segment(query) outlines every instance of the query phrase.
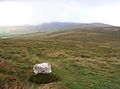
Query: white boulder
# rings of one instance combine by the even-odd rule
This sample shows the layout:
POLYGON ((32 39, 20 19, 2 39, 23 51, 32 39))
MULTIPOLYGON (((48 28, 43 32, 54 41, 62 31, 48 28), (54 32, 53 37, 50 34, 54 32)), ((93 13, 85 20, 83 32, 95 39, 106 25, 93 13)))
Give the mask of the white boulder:
POLYGON ((33 68, 34 73, 36 74, 40 73, 44 73, 47 74, 52 72, 51 65, 48 63, 42 63, 40 64, 35 64, 33 68))

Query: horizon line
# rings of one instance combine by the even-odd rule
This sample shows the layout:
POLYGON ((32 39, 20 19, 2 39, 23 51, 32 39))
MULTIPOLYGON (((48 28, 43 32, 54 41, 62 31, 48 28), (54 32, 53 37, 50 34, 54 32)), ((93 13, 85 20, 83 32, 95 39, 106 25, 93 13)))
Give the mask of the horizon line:
POLYGON ((0 25, 0 27, 12 27, 25 26, 36 26, 44 24, 57 23, 70 23, 83 24, 92 24, 96 23, 108 25, 115 26, 120 26, 118 25, 114 25, 106 23, 100 22, 74 22, 62 21, 52 21, 50 22, 44 22, 37 24, 26 24, 14 25, 0 25))

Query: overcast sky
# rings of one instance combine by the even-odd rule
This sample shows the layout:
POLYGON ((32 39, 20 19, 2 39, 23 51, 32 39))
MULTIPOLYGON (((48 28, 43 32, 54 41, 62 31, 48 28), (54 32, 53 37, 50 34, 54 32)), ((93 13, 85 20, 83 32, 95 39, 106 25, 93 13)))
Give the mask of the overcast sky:
POLYGON ((53 21, 60 22, 76 22, 85 23, 100 22, 109 24, 116 25, 120 26, 120 0, 0 0, 0 25, 15 25, 34 24, 40 24, 44 22, 55 22, 53 21))

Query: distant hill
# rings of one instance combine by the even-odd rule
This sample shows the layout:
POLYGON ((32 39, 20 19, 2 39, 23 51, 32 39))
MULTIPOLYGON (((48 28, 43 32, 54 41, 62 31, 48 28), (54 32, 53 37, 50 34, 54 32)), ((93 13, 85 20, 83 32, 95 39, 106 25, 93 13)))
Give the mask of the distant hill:
POLYGON ((101 23, 79 23, 65 22, 55 22, 51 23, 44 23, 40 25, 37 26, 39 29, 40 30, 47 32, 51 31, 49 32, 54 31, 55 31, 58 30, 56 31, 61 30, 67 29, 80 28, 88 28, 101 27, 111 27, 112 25, 105 24, 101 23))
POLYGON ((52 32, 47 34, 47 38, 58 39, 67 40, 71 40, 72 39, 73 40, 74 38, 74 42, 76 40, 81 40, 88 39, 88 38, 93 40, 94 39, 98 40, 99 41, 98 39, 106 40, 110 40, 114 39, 119 40, 120 36, 120 27, 96 27, 94 28, 75 28, 67 30, 59 31, 52 32))
POLYGON ((40 32, 36 26, 24 25, 26 26, 12 26, 0 27, 0 37, 9 36, 21 35, 26 34, 30 34, 38 32, 40 33, 40 32))
POLYGON ((6 27, 4 26, 0 27, 0 36, 7 36, 14 35, 29 34, 39 32, 39 33, 42 32, 42 33, 45 32, 51 32, 63 30, 67 29, 70 30, 68 29, 81 28, 88 28, 103 27, 111 27, 111 25, 100 23, 79 23, 65 22, 53 22, 51 23, 44 23, 40 25, 31 25, 17 26, 6 26, 6 27))

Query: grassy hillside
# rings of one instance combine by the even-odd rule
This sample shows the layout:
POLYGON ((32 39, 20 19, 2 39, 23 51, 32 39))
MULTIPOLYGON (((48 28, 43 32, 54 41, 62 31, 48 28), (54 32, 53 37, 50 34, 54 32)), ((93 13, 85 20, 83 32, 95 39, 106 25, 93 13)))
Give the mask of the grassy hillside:
MULTIPOLYGON (((55 32, 53 33, 48 34, 44 37, 40 37, 39 35, 35 36, 23 37, 14 38, 0 39, 0 89, 120 89, 120 28, 94 28, 90 29, 72 29, 68 31, 55 32), (53 70, 53 74, 59 76, 60 78, 58 81, 45 84, 39 84, 33 83, 30 79, 34 74, 32 69, 34 64, 38 63, 42 63, 40 62, 47 62, 51 64, 53 70)), ((38 82, 40 78, 38 76, 38 82)))

